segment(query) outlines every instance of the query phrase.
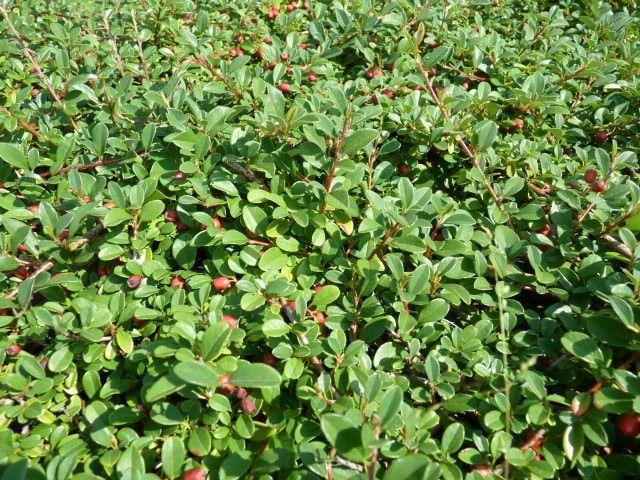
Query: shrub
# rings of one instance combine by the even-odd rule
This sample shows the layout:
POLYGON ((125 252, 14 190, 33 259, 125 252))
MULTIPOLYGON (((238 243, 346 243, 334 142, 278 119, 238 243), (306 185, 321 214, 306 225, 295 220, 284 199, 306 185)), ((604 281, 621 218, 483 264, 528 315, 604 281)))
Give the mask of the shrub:
POLYGON ((640 121, 638 17, 632 2, 433 2, 311 1, 286 4, 176 0, 133 2, 73 2, 33 0, 0 5, 2 104, 0 108, 0 288, 0 479, 172 479, 235 478, 352 479, 604 478, 638 477, 640 320, 636 319, 640 289, 640 190, 637 179, 640 121))

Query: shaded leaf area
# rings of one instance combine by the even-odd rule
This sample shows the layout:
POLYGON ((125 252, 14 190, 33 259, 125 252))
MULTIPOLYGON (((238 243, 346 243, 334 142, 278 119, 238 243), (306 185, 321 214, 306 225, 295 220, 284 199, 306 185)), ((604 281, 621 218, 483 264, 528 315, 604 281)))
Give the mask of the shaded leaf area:
POLYGON ((0 480, 315 479, 436 479, 639 478, 640 334, 638 307, 640 288, 639 87, 639 20, 634 2, 452 1, 332 2, 325 0, 292 3, 149 0, 144 2, 2 2, 0 15, 0 480))

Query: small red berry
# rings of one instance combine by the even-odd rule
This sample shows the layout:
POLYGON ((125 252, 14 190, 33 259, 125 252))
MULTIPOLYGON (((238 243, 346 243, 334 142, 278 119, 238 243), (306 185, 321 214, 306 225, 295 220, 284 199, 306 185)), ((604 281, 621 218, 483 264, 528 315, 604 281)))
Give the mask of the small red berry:
POLYGON ((264 352, 262 356, 262 363, 264 363, 273 367, 277 367, 278 365, 278 360, 272 353, 268 352, 264 352))
POLYGON ((399 174, 405 176, 410 174, 412 170, 410 166, 409 165, 405 163, 401 163, 398 167, 398 170, 399 174))
POLYGON ((235 37, 235 39, 236 43, 240 44, 244 42, 244 37, 241 35, 239 35, 235 37))
POLYGON ((388 98, 392 99, 395 97, 395 93, 391 89, 387 88, 388 89, 383 90, 383 94, 387 96, 388 98))
POLYGON ((297 301, 295 300, 289 300, 291 301, 287 301, 287 305, 288 305, 290 309, 295 311, 297 308, 297 301))
POLYGON ((271 61, 267 64, 266 68, 270 70, 274 69, 278 64, 276 61, 271 61))
POLYGON ((287 5, 287 11, 290 13, 294 11, 295 11, 296 7, 294 4, 291 4, 287 5))
POLYGON ((372 71, 374 77, 383 76, 384 74, 384 72, 379 68, 377 68, 372 71))
POLYGON ((29 209, 32 213, 38 213, 39 209, 39 205, 38 204, 34 204, 30 206, 29 209))
POLYGON ((136 289, 137 288, 141 285, 142 281, 142 277, 138 275, 131 275, 127 281, 127 285, 132 289, 136 289))
POLYGON ((67 230, 63 230, 59 235, 58 237, 59 241, 63 242, 67 240, 69 237, 69 231, 67 230))
POLYGON ((608 140, 609 136, 608 132, 600 131, 596 133, 595 138, 596 142, 600 144, 604 143, 608 140))
POLYGON ((109 271, 107 267, 105 266, 99 266, 97 269, 96 273, 97 273, 99 277, 107 276, 109 273, 109 271))
POLYGON ((241 403, 242 408, 243 412, 249 415, 255 413, 257 409, 255 403, 252 399, 247 396, 247 397, 242 398, 241 403))
POLYGON ((182 478, 182 480, 207 480, 207 475, 205 471, 202 467, 196 467, 185 472, 182 478))
POLYGON ((320 325, 324 327, 326 324, 326 317, 324 313, 320 312, 313 312, 312 315, 316 322, 320 325))
POLYGON ((223 374, 223 375, 219 377, 220 387, 219 387, 221 392, 228 395, 232 394, 235 389, 234 385, 230 383, 230 375, 228 374, 223 374))
POLYGON ((283 61, 287 61, 289 57, 288 58, 288 53, 286 52, 282 52, 280 55, 281 60, 283 61))
POLYGON ((634 414, 630 414, 622 416, 619 420, 617 424, 618 428, 623 435, 631 437, 636 437, 640 432, 640 415, 634 414))
POLYGON ((108 201, 103 204, 103 206, 106 208, 111 209, 116 208, 116 204, 115 203, 111 201, 108 201))
POLYGON ((231 286, 232 280, 228 278, 223 276, 224 277, 218 277, 213 280, 213 284, 216 289, 220 291, 225 290, 231 286))
POLYGON ((22 350, 22 346, 15 344, 11 344, 13 345, 8 346, 6 350, 6 354, 9 356, 15 356, 19 354, 22 350))
POLYGON ((248 393, 246 389, 242 388, 238 388, 235 392, 236 398, 241 399, 246 398, 248 395, 248 393))
POLYGON ((287 74, 290 75, 293 73, 293 68, 294 67, 290 66, 288 67, 287 68, 287 74))
POLYGON ((13 271, 13 276, 21 280, 23 280, 29 277, 29 271, 25 266, 21 266, 19 267, 13 271))
POLYGON ((376 94, 373 94, 370 99, 371 103, 375 105, 377 105, 379 104, 379 100, 376 94))
POLYGON ((133 317, 133 323, 135 327, 140 328, 144 327, 145 323, 146 325, 146 320, 135 317, 133 317))
POLYGON ((310 72, 307 77, 310 82, 315 82, 318 80, 318 76, 316 73, 312 72, 310 72))
POLYGON ((263 41, 267 44, 271 44, 272 42, 272 41, 271 37, 267 36, 268 37, 265 37, 263 41))
POLYGON ((232 47, 231 47, 229 51, 230 55, 233 57, 237 55, 237 52, 236 48, 232 47))
POLYGON ((604 192, 607 188, 607 186, 605 182, 603 181, 597 181, 599 182, 595 182, 592 186, 592 191, 599 193, 604 192))
POLYGON ((180 181, 184 181, 186 178, 187 177, 185 173, 183 172, 176 172, 175 177, 176 179, 180 181))
POLYGON ((279 85, 279 89, 284 93, 287 94, 291 92, 291 86, 287 83, 282 83, 279 85))
POLYGON ((164 216, 164 217, 167 222, 173 223, 177 223, 179 220, 178 214, 176 210, 170 209, 165 211, 164 216))
POLYGON ((326 285, 317 285, 314 287, 314 291, 317 293, 321 291, 325 288, 326 285))
POLYGON ((308 44, 306 43, 301 43, 300 46, 300 48, 305 49, 309 48, 308 47, 308 44))
POLYGON ((183 289, 184 289, 186 285, 186 280, 179 276, 176 276, 172 278, 171 283, 170 282, 171 287, 177 287, 183 289))
POLYGON ((258 56, 260 59, 264 59, 266 56, 266 54, 261 50, 259 50, 256 52, 258 56))
POLYGON ((239 323, 238 319, 234 317, 229 315, 225 315, 224 317, 223 315, 223 322, 227 324, 228 324, 231 329, 237 329, 239 325, 239 323))
POLYGON ((552 232, 552 226, 549 224, 545 224, 538 232, 540 235, 547 236, 552 232))
POLYGON ((592 169, 590 169, 585 172, 584 176, 584 180, 588 183, 594 183, 597 179, 598 175, 596 171, 592 169))
POLYGON ((493 474, 493 472, 490 468, 485 465, 477 465, 473 470, 473 472, 478 472, 481 476, 485 477, 489 476, 493 474))
POLYGON ((32 88, 31 94, 34 98, 35 97, 41 93, 39 92, 41 92, 39 88, 33 87, 35 88, 32 88))
POLYGON ((215 228, 218 229, 222 228, 223 225, 222 222, 219 217, 214 217, 213 219, 213 223, 215 228))
POLYGON ((472 86, 472 82, 469 80, 465 80, 462 85, 465 90, 469 90, 472 86))
POLYGON ((420 85, 416 85, 415 87, 414 85, 414 91, 421 91, 422 89, 420 85))
POLYGON ((514 121, 514 125, 516 129, 520 130, 524 128, 524 120, 520 118, 516 118, 514 121))
POLYGON ((368 70, 365 72, 365 76, 369 79, 371 79, 375 76, 374 75, 372 70, 368 70))

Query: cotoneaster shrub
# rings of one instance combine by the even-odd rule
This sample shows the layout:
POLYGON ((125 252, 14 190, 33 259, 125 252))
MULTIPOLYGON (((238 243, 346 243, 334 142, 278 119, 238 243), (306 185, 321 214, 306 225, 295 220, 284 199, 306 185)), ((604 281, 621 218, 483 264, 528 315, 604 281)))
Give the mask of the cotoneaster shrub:
POLYGON ((173 0, 5 2, 0 6, 0 227, 0 480, 187 479, 325 479, 638 478, 640 419, 640 320, 637 300, 640 296, 640 194, 637 157, 640 129, 638 13, 635 2, 397 1, 307 1, 294 4, 173 0))

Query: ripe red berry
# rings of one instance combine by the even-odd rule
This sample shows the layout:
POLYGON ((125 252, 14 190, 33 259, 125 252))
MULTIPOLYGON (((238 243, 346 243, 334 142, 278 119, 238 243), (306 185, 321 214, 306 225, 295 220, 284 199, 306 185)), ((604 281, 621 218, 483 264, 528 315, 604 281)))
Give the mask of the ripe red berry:
POLYGON ((540 235, 547 236, 552 232, 552 226, 549 224, 545 224, 538 232, 540 235))
POLYGON ((266 66, 266 68, 270 70, 274 69, 277 65, 278 63, 275 61, 270 61, 266 66))
POLYGON ((9 356, 15 356, 19 354, 22 350, 22 346, 15 344, 13 344, 8 346, 6 350, 6 354, 9 356))
POLYGON ((378 106, 379 102, 378 98, 376 94, 373 94, 370 99, 371 103, 378 106))
POLYGON ((293 67, 289 66, 288 68, 287 66, 287 74, 290 75, 293 73, 293 67))
POLYGON ((317 285, 314 287, 314 291, 317 293, 324 289, 326 285, 317 285))
POLYGON ((186 280, 179 276, 176 276, 172 278, 171 283, 170 282, 171 287, 177 287, 183 289, 184 289, 186 285, 186 280))
POLYGON ((224 317, 223 315, 223 322, 227 324, 228 324, 231 329, 237 329, 239 325, 239 323, 238 319, 234 317, 229 315, 225 315, 224 317))
POLYGON ((313 312, 312 315, 316 322, 320 325, 324 327, 326 324, 326 317, 324 313, 320 312, 313 312))
POLYGON ((309 48, 308 47, 308 44, 306 43, 301 43, 300 46, 300 48, 305 49, 309 48))
POLYGON ((207 475, 205 471, 202 467, 196 467, 185 472, 182 478, 182 480, 207 480, 207 475))
POLYGON ((222 222, 219 217, 214 217, 213 219, 213 223, 215 228, 218 229, 222 228, 223 225, 222 222))
POLYGON ((230 382, 230 375, 228 374, 223 374, 223 375, 219 377, 220 386, 219 388, 222 393, 228 395, 232 394, 235 389, 235 386, 231 383, 230 382))
POLYGON ((462 85, 464 89, 469 90, 472 86, 472 82, 469 80, 465 80, 462 85))
POLYGON ((273 367, 277 367, 278 363, 278 360, 272 353, 268 352, 264 352, 262 356, 262 363, 264 363, 273 367))
POLYGON ((136 289, 137 288, 141 285, 142 281, 142 277, 138 275, 131 275, 127 281, 127 285, 132 289, 136 289))
POLYGON ((109 271, 107 267, 105 266, 99 266, 97 269, 96 273, 97 273, 99 277, 106 276, 109 274, 109 271))
POLYGON ((287 11, 290 13, 294 11, 295 11, 296 7, 294 4, 291 4, 287 5, 287 11))
POLYGON ((268 37, 265 37, 263 41, 267 44, 271 44, 272 42, 272 41, 271 37, 267 36, 268 37))
POLYGON ((241 405, 243 412, 249 415, 255 413, 257 409, 255 403, 252 399, 247 396, 241 399, 241 405))
POLYGON ((35 87, 33 88, 32 89, 31 94, 34 98, 35 97, 40 94, 40 89, 39 89, 35 87))
POLYGON ((485 465, 477 465, 473 470, 473 472, 478 472, 481 476, 485 477, 489 476, 493 474, 493 472, 490 468, 485 465))
POLYGON ((39 205, 38 204, 34 204, 30 206, 29 209, 32 213, 38 213, 39 209, 39 205))
POLYGON ((515 128, 519 130, 524 128, 524 120, 520 118, 516 118, 514 121, 514 124, 515 128))
POLYGON ((598 175, 596 171, 592 169, 590 169, 585 172, 584 176, 584 180, 588 183, 592 183, 596 181, 598 175))
POLYGON ((279 85, 279 89, 284 93, 287 94, 291 92, 291 86, 287 83, 282 83, 279 85))
POLYGON ((628 414, 623 416, 619 419, 617 424, 618 428, 623 435, 631 437, 636 437, 640 432, 640 415, 634 414, 628 414))
POLYGON ((387 88, 388 89, 383 90, 383 94, 387 96, 388 98, 392 99, 395 97, 395 93, 391 89, 387 88))
POLYGON ((288 305, 290 309, 295 311, 297 308, 297 301, 295 300, 289 300, 291 301, 287 301, 287 305, 288 305))
POLYGON ((13 271, 13 276, 21 280, 23 280, 29 277, 29 271, 25 266, 21 266, 19 267, 13 271))
POLYGON ((605 182, 603 181, 597 181, 599 182, 595 182, 592 186, 592 191, 599 193, 604 192, 607 188, 607 186, 605 182))
POLYGON ((244 42, 244 37, 241 35, 239 35, 235 37, 235 39, 236 43, 240 44, 244 42))
POLYGON ((383 76, 384 74, 384 72, 379 68, 377 68, 372 71, 374 77, 383 76))
POLYGON ((223 276, 224 277, 218 277, 213 280, 213 284, 215 289, 221 291, 226 289, 230 287, 232 282, 232 280, 228 278, 223 276))
POLYGON ((108 201, 103 204, 103 206, 106 208, 111 209, 116 208, 116 204, 115 203, 111 201, 108 201))
POLYGON ((58 237, 59 241, 63 242, 67 240, 69 237, 69 231, 67 230, 63 230, 59 235, 58 237))
POLYGON ((170 209, 165 211, 164 216, 164 217, 167 222, 174 223, 178 222, 179 220, 178 214, 176 210, 170 209))
POLYGON ((233 57, 235 57, 237 55, 237 51, 236 48, 232 47, 231 47, 229 51, 230 55, 233 57))
POLYGON ((600 144, 604 143, 608 140, 609 136, 608 132, 600 131, 596 133, 595 138, 596 142, 600 144))
POLYGON ((420 85, 416 85, 415 87, 414 85, 414 91, 421 91, 422 89, 420 85))
POLYGON ((146 320, 135 317, 133 317, 133 323, 135 327, 140 328, 144 327, 145 323, 146 325, 146 320))
POLYGON ((184 181, 186 178, 186 174, 183 172, 178 172, 175 174, 175 178, 180 181, 184 181))
POLYGON ((318 80, 318 76, 316 73, 312 72, 310 72, 307 77, 310 82, 314 82, 318 80))
POLYGON ((283 61, 287 61, 289 57, 288 58, 288 53, 286 52, 282 52, 280 55, 281 60, 283 61))
POLYGON ((405 176, 411 173, 411 168, 408 164, 404 163, 402 163, 398 166, 398 170, 399 174, 405 176))
POLYGON ((374 75, 372 70, 368 70, 365 72, 365 76, 369 79, 371 79, 375 76, 374 75))

